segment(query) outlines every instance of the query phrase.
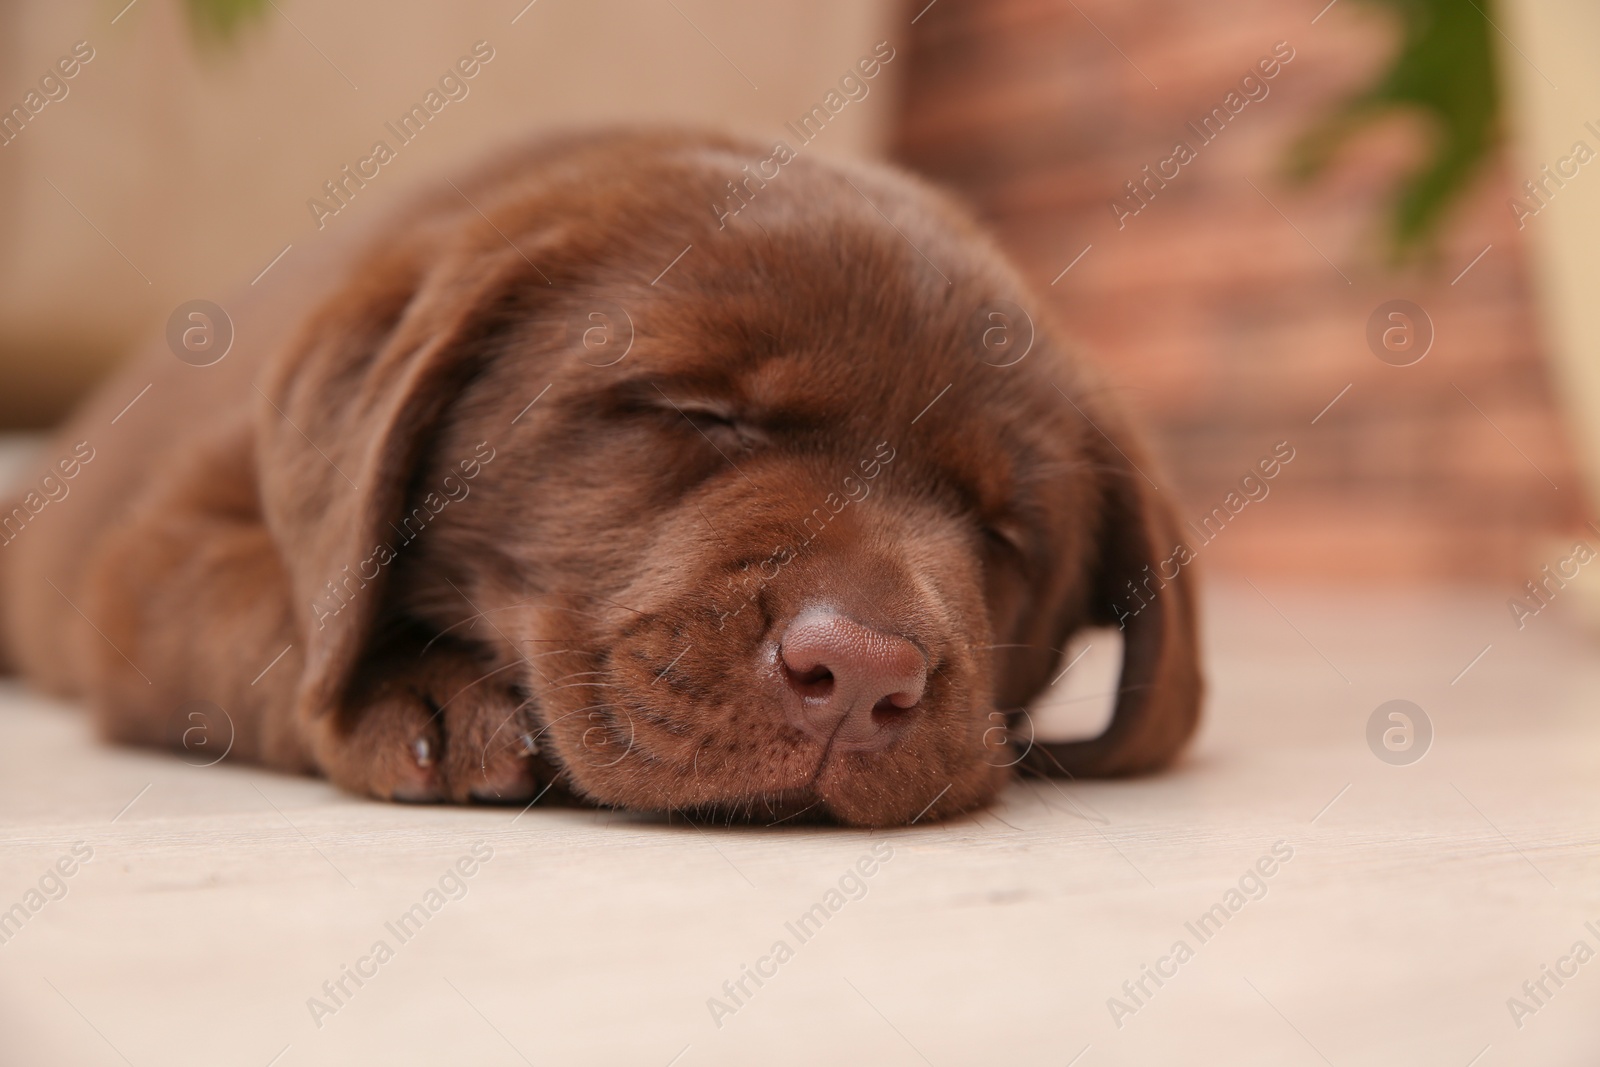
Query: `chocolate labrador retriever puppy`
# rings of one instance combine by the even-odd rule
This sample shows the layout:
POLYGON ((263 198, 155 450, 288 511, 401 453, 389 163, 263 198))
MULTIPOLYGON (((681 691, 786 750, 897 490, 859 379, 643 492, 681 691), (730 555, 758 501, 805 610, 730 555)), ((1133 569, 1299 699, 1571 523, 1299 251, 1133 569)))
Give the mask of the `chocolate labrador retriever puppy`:
MULTIPOLYGON (((1047 774, 1120 775, 1162 767, 1193 733, 1201 697, 1192 594, 1171 509, 1145 474, 1146 452, 1094 374, 1051 336, 1027 287, 969 216, 922 183, 879 167, 827 165, 789 150, 694 133, 619 131, 544 139, 436 188, 366 233, 335 232, 228 306, 237 340, 221 360, 187 358, 180 329, 111 381, 48 448, 47 464, 0 513, 5 658, 40 686, 89 701, 107 737, 175 748, 206 740, 238 759, 325 776, 353 791, 394 800, 527 800, 552 785, 594 804, 772 820, 808 813, 852 825, 889 825, 959 813, 990 800, 1017 764, 1047 774), (1123 677, 1109 728, 1092 740, 1047 744, 1015 726, 1022 708, 1049 683, 1072 633, 1095 623, 1124 627, 1123 677)), ((213 314, 184 329, 224 330, 213 314)))

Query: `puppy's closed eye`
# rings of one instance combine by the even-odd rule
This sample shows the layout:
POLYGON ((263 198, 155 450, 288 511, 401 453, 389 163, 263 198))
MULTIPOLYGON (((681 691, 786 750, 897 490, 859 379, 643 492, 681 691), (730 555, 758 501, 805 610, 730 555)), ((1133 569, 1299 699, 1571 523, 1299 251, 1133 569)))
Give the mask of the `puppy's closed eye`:
POLYGON ((709 442, 721 450, 747 451, 770 440, 765 428, 729 401, 693 394, 686 395, 652 381, 644 389, 635 385, 624 389, 618 405, 624 413, 636 414, 655 419, 667 433, 686 433, 709 442))
POLYGON ((731 447, 745 452, 769 441, 765 428, 729 409, 718 406, 689 402, 676 405, 676 414, 680 420, 720 447, 731 447))
POLYGON ((985 543, 990 553, 997 561, 1026 569, 1031 557, 1031 540, 1026 530, 1021 525, 1008 521, 1002 520, 986 523, 983 528, 985 543))

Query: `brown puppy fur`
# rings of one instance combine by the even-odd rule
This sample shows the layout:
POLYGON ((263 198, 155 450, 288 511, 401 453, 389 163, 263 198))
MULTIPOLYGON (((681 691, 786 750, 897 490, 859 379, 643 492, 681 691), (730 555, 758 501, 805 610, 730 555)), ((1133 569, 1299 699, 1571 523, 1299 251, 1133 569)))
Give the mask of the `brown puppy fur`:
POLYGON ((1162 570, 1178 540, 1171 512, 1146 476, 1146 455, 1094 376, 1053 339, 1026 287, 965 214, 919 183, 881 169, 793 160, 762 185, 744 180, 772 150, 712 135, 619 132, 541 141, 428 194, 373 234, 330 243, 321 263, 285 263, 271 282, 232 305, 236 349, 214 367, 188 367, 159 345, 106 387, 49 449, 50 461, 85 439, 97 450, 67 497, 23 518, 0 551, 5 657, 43 687, 88 699, 110 738, 168 746, 185 744, 195 699, 223 708, 235 758, 326 776, 352 790, 392 799, 526 799, 550 784, 593 802, 647 811, 708 811, 769 821, 805 812, 865 826, 947 816, 987 802, 1019 761, 1003 727, 1051 678, 1070 635, 1087 624, 1125 624, 1124 674, 1111 727, 1094 741, 1028 745, 1020 763, 1043 773, 1125 774, 1165 765, 1192 734, 1201 697, 1189 573, 1162 570), (889 743, 865 750, 799 729, 777 651, 787 625, 819 604, 921 651, 927 686, 889 743), (718 217, 733 179, 750 201, 737 215, 718 217), (146 382, 150 393, 111 422, 146 382))

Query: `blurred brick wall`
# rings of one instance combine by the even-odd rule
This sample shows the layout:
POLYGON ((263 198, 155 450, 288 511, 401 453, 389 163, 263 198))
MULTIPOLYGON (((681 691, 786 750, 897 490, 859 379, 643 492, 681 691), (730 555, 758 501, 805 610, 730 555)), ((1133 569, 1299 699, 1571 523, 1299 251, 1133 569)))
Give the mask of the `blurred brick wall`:
POLYGON ((1395 180, 1421 158, 1428 131, 1420 122, 1400 117, 1359 137, 1317 183, 1299 187, 1284 180, 1283 158, 1296 136, 1381 66, 1395 42, 1394 26, 1360 4, 1283 0, 936 0, 914 0, 897 157, 960 193, 994 226, 1069 333, 1076 335, 1154 430, 1186 517, 1197 522, 1279 441, 1291 442, 1296 459, 1200 553, 1207 570, 1327 580, 1523 580, 1539 570, 1554 544, 1583 528, 1584 503, 1543 362, 1526 257, 1506 201, 1522 178, 1496 159, 1450 215, 1432 261, 1398 270, 1388 263, 1386 215, 1395 180), (1200 146, 1191 129, 1281 40, 1294 49, 1294 59, 1135 216, 1118 220, 1109 203, 1182 140, 1200 146), (1367 347, 1367 321, 1379 304, 1405 298, 1425 308, 1437 335, 1425 359, 1406 368, 1383 363, 1367 347))

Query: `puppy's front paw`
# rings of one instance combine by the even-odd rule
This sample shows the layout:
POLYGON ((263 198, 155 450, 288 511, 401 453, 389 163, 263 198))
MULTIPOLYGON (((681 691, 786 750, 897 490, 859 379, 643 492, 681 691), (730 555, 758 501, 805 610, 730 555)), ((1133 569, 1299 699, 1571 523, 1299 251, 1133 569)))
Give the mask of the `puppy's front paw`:
POLYGON ((313 753, 328 778, 346 789, 386 799, 416 802, 524 802, 532 798, 551 769, 537 759, 535 718, 524 695, 504 680, 514 668, 497 669, 457 646, 437 646, 390 655, 369 668, 345 707, 319 721, 313 729, 313 753))

